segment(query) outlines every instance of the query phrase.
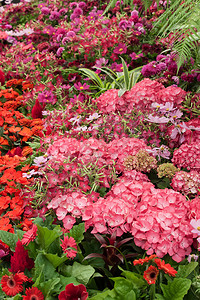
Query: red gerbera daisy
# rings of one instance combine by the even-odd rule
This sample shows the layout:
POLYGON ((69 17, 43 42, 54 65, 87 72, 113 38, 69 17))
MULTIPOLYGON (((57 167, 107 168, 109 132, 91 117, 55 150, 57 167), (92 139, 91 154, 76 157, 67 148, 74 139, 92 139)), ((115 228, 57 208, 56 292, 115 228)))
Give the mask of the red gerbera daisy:
POLYGON ((72 259, 76 257, 77 251, 77 245, 75 239, 72 237, 64 236, 64 240, 61 240, 62 244, 61 245, 62 248, 64 253, 66 253, 67 257, 70 259, 72 259))
POLYGON ((36 287, 34 287, 26 289, 26 294, 27 295, 23 296, 23 300, 44 300, 44 297, 41 291, 36 287))
POLYGON ((32 228, 26 232, 25 232, 21 241, 23 246, 24 245, 26 244, 27 246, 30 242, 35 240, 37 232, 37 227, 34 223, 32 227, 32 228))
POLYGON ((14 296, 23 290, 23 285, 22 287, 23 281, 18 274, 12 274, 10 275, 4 275, 1 280, 2 289, 5 294, 9 296, 14 296))
POLYGON ((151 265, 144 273, 143 278, 144 276, 144 278, 148 283, 149 284, 155 284, 157 277, 159 273, 159 270, 155 267, 151 265))
POLYGON ((165 261, 158 258, 155 258, 154 261, 157 265, 159 269, 164 271, 167 274, 173 276, 175 276, 177 272, 170 264, 165 264, 165 261))

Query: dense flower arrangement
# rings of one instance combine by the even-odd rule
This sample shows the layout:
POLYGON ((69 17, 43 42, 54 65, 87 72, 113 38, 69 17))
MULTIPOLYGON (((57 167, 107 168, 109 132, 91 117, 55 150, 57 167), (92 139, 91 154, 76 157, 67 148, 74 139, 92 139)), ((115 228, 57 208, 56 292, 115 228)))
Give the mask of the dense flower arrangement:
MULTIPOLYGON (((166 1, 152 1, 150 6, 143 0, 123 1, 65 1, 49 0, 45 2, 23 0, 16 4, 6 0, 0 8, 0 213, 0 298, 17 300, 90 299, 96 300, 111 299, 167 299, 198 299, 200 279, 197 265, 200 237, 200 96, 198 91, 199 69, 192 57, 179 68, 177 53, 173 52, 173 38, 158 38, 154 33, 157 19, 174 4, 166 1)), ((185 0, 179 6, 191 5, 185 0)))

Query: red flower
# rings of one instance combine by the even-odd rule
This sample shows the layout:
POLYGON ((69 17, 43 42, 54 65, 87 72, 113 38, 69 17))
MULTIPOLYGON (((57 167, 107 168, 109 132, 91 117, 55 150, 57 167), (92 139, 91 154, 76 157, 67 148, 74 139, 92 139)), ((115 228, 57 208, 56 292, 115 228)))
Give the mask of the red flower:
POLYGON ((23 296, 23 300, 44 300, 44 297, 41 291, 36 287, 31 287, 33 288, 26 289, 26 294, 27 295, 23 296))
POLYGON ((73 286, 75 285, 72 283, 70 284, 69 284, 65 287, 65 291, 62 291, 59 295, 58 299, 61 300, 86 300, 88 298, 88 294, 85 286, 81 284, 77 286, 73 286))
POLYGON ((27 246, 30 242, 35 240, 37 231, 37 227, 34 223, 32 227, 32 228, 25 233, 24 233, 23 237, 21 241, 23 245, 27 244, 27 246))
POLYGON ((19 272, 23 272, 26 268, 29 270, 34 267, 34 262, 28 255, 28 251, 24 249, 24 248, 21 241, 18 241, 16 244, 15 252, 14 253, 12 257, 11 255, 11 267, 9 271, 15 273, 21 271, 19 272))
POLYGON ((148 283, 149 284, 155 284, 157 277, 159 273, 159 270, 155 267, 151 265, 144 273, 143 278, 144 276, 144 278, 148 283))
POLYGON ((42 111, 43 109, 38 100, 37 98, 35 104, 33 107, 31 113, 33 119, 37 119, 38 118, 42 119, 42 111))
POLYGON ((76 257, 77 251, 76 252, 77 248, 77 245, 75 239, 72 237, 64 236, 64 240, 61 240, 62 244, 61 245, 62 248, 64 253, 66 253, 66 254, 69 259, 74 259, 72 258, 76 257), (72 249, 73 248, 75 249, 72 249))
POLYGON ((157 265, 159 269, 164 271, 167 274, 173 276, 175 276, 177 272, 170 264, 165 264, 165 261, 158 258, 154 259, 154 261, 157 265))
POLYGON ((4 293, 9 296, 14 296, 23 290, 23 285, 22 287, 23 281, 20 277, 19 274, 11 274, 10 276, 6 275, 3 276, 1 280, 2 289, 4 293))
POLYGON ((5 77, 3 72, 0 68, 0 81, 1 85, 4 85, 5 81, 5 77))

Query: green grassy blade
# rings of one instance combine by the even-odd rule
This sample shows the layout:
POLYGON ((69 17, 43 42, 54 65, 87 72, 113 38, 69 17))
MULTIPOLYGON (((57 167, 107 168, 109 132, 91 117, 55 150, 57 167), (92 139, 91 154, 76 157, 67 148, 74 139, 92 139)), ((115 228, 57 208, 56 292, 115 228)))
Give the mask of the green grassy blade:
POLYGON ((121 57, 120 57, 122 62, 124 77, 125 89, 128 90, 129 88, 129 75, 128 68, 123 58, 121 57))
POLYGON ((79 70, 89 77, 92 81, 96 83, 99 87, 104 88, 104 85, 102 81, 98 75, 93 71, 86 68, 80 68, 79 70))

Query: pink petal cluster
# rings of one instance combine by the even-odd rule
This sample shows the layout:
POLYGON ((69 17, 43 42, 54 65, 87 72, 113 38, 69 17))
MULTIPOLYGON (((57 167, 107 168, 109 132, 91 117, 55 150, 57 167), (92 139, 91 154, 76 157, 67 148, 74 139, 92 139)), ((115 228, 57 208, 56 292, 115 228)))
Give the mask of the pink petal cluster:
POLYGON ((145 250, 149 256, 154 253, 159 257, 169 254, 175 261, 179 262, 184 259, 185 255, 189 255, 191 251, 191 245, 193 242, 193 235, 191 232, 192 228, 190 224, 191 216, 189 213, 190 209, 190 202, 181 194, 170 189, 155 189, 152 183, 139 181, 129 180, 126 176, 122 176, 119 182, 112 187, 111 191, 107 194, 105 198, 100 198, 94 203, 86 208, 82 218, 85 222, 86 228, 93 227, 92 233, 111 233, 115 230, 119 236, 126 232, 131 232, 134 237, 135 244, 145 250))
POLYGON ((187 195, 192 194, 196 194, 199 190, 200 192, 200 173, 199 173, 196 171, 190 171, 189 173, 184 171, 181 171, 176 173, 172 180, 171 185, 173 189, 187 195))
POLYGON ((145 77, 145 79, 137 83, 131 90, 126 92, 123 96, 119 97, 118 94, 118 90, 112 89, 107 91, 98 98, 94 100, 97 104, 99 110, 105 113, 115 112, 119 111, 129 113, 135 108, 144 110, 150 110, 151 104, 156 102, 164 104, 167 102, 173 103, 178 107, 184 99, 186 95, 186 92, 180 88, 176 86, 170 86, 166 88, 160 83, 155 80, 151 80, 145 77))
POLYGON ((92 200, 88 197, 88 198, 82 193, 80 191, 76 192, 68 192, 64 195, 59 195, 54 197, 48 205, 48 209, 55 209, 58 220, 62 220, 63 222, 64 228, 69 230, 74 226, 72 225, 76 222, 76 218, 81 217, 85 210, 85 208, 92 204, 92 200))
POLYGON ((184 144, 174 151, 172 160, 173 164, 177 166, 179 168, 186 168, 189 170, 195 170, 199 172, 200 170, 200 142, 195 142, 197 143, 188 144, 184 144))

